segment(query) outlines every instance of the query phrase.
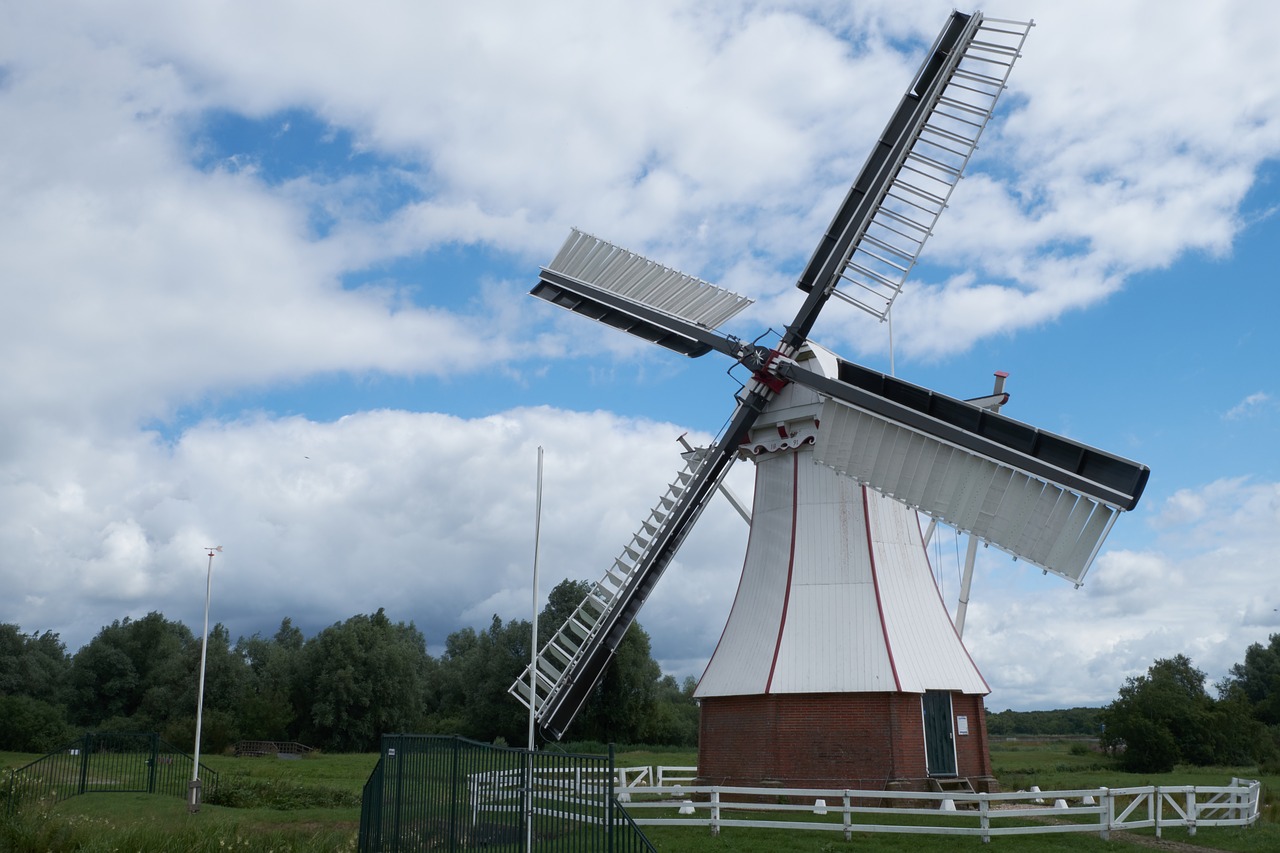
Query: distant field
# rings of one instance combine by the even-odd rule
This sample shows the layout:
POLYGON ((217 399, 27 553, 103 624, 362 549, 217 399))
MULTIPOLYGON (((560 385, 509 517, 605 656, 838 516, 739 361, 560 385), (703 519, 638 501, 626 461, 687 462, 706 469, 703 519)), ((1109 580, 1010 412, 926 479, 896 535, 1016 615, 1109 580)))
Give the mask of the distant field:
MULTIPOLYGON (((223 853, 230 849, 250 853, 354 850, 359 818, 358 795, 377 761, 378 755, 320 755, 295 760, 209 756, 205 763, 219 773, 222 783, 252 799, 251 807, 205 805, 198 815, 188 815, 181 798, 132 794, 95 794, 75 797, 50 809, 30 810, 0 822, 0 853, 61 850, 223 853), (280 808, 263 807, 265 800, 279 804, 280 808)), ((727 828, 714 839, 706 828, 650 828, 645 831, 662 853, 690 853, 707 850, 752 853, 816 853, 841 849, 922 853, 944 853, 969 847, 1013 853, 1077 853, 1152 849, 1119 833, 1108 843, 1090 835, 995 838, 988 846, 974 840, 916 835, 856 834, 850 844, 840 834, 727 828)), ((1124 774, 1112 769, 1106 756, 1066 741, 1012 740, 992 744, 992 764, 1006 791, 1038 785, 1042 789, 1161 784, 1224 784, 1232 776, 1260 778, 1256 768, 1185 768, 1163 775, 1124 774)), ((1164 833, 1167 841, 1193 842, 1199 848, 1247 853, 1272 853, 1280 849, 1280 828, 1269 796, 1265 819, 1249 830, 1203 829, 1191 840, 1184 831, 1164 833)), ((694 764, 697 755, 690 751, 619 751, 616 756, 618 766, 694 764)), ((0 752, 0 770, 18 767, 40 756, 0 752)), ((1261 777, 1268 791, 1280 790, 1280 776, 1261 777)))

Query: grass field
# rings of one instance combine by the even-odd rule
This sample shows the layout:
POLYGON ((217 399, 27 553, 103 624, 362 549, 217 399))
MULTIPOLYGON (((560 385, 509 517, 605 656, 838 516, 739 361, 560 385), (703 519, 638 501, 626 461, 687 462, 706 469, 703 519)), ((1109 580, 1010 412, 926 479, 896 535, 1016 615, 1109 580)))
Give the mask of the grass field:
MULTIPOLYGON (((205 763, 220 774, 221 799, 236 805, 205 804, 199 814, 189 815, 182 800, 174 797, 109 793, 78 796, 54 806, 37 805, 0 819, 0 853, 36 851, 137 851, 277 853, 354 850, 359 821, 359 793, 378 759, 371 755, 315 755, 296 761, 209 756, 205 763)), ((646 833, 662 853, 694 851, 742 851, 746 853, 816 853, 820 851, 861 850, 937 853, 969 848, 1017 853, 1151 850, 1152 832, 1136 837, 1118 833, 1108 843, 1090 834, 998 837, 986 846, 976 839, 920 835, 858 834, 848 843, 841 834, 761 829, 724 828, 717 838, 704 828, 648 827, 646 833)), ((1224 784, 1233 776, 1260 778, 1257 768, 1181 768, 1167 775, 1121 774, 1103 755, 1064 742, 1010 741, 992 745, 993 766, 1006 791, 1037 785, 1043 790, 1111 786, 1224 784)), ((1165 831, 1163 840, 1193 845, 1190 849, 1267 853, 1280 850, 1280 825, 1269 797, 1262 822, 1249 829, 1204 828, 1192 838, 1184 830, 1165 831)), ((693 752, 618 751, 618 765, 691 765, 697 760, 693 752)), ((0 752, 0 770, 16 768, 40 756, 0 752)), ((1268 792, 1280 790, 1280 777, 1263 777, 1268 792)))

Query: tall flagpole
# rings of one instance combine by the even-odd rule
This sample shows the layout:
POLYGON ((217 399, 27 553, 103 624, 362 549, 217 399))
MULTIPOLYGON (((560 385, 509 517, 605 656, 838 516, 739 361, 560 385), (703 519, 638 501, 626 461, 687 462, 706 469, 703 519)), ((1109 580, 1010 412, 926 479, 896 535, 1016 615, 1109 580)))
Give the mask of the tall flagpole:
POLYGON ((532 851, 532 840, 533 758, 535 743, 536 679, 537 675, 538 605, 539 601, 538 580, 543 473, 543 447, 539 445, 537 455, 537 479, 535 517, 535 528, 531 630, 531 652, 528 733, 528 772, 526 776, 526 851, 532 851))
POLYGON ((204 613, 204 632, 202 636, 198 691, 197 710, 192 779, 189 785, 189 798, 188 805, 190 814, 199 812, 201 803, 201 782, 199 778, 203 704, 207 655, 208 627, 211 591, 211 570, 215 552, 222 552, 222 546, 211 546, 206 549, 208 553, 208 562, 206 584, 206 595, 204 613))
POLYGON ((532 751, 535 747, 536 676, 537 658, 539 586, 538 582, 539 568, 540 533, 543 476, 543 447, 539 445, 537 456, 537 480, 535 518, 535 534, 533 568, 533 589, 532 596, 530 690, 528 729, 528 749, 532 751))

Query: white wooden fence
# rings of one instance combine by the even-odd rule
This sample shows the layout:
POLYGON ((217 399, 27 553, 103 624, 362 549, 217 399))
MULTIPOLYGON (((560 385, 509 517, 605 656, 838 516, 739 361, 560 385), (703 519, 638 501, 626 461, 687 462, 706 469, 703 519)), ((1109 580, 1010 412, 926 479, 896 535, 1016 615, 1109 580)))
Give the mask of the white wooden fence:
MULTIPOLYGON (((1113 831, 1153 827, 1158 838, 1165 827, 1185 827, 1192 836, 1202 826, 1250 826, 1260 814, 1262 792, 1260 782, 1234 778, 1225 786, 1148 786, 982 794, 799 788, 757 788, 693 785, 696 767, 616 768, 613 789, 639 826, 706 826, 715 835, 722 827, 767 828, 842 832, 847 840, 853 832, 937 834, 980 837, 984 842, 995 836, 1079 832, 1097 833, 1105 839, 1113 831)), ((488 773, 471 777, 472 820, 482 812, 512 809, 525 781, 509 773, 488 773)), ((534 780, 545 794, 557 789, 566 802, 546 810, 571 818, 575 796, 608 783, 605 779, 579 772, 534 780)))

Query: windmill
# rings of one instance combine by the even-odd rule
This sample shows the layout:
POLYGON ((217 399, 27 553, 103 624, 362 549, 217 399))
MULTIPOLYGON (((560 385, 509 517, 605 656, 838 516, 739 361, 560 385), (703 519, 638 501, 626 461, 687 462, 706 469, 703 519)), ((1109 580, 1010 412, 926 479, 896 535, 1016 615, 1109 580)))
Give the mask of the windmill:
POLYGON ((696 693, 701 703, 699 776, 719 784, 854 784, 950 776, 989 776, 982 702, 988 688, 963 646, 933 582, 918 520, 920 512, 1079 585, 1119 513, 1137 505, 1150 471, 1144 466, 1007 418, 996 411, 1002 392, 976 404, 946 396, 841 359, 808 339, 823 306, 834 296, 884 320, 979 140, 1032 24, 956 12, 949 18, 798 280, 804 304, 771 348, 716 331, 750 301, 575 229, 541 275, 532 295, 693 358, 715 350, 745 366, 751 375, 715 444, 684 454, 686 463, 631 540, 510 692, 533 710, 544 733, 559 739, 594 688, 626 631, 737 457, 756 463, 756 490, 743 573, 730 617, 696 693))

